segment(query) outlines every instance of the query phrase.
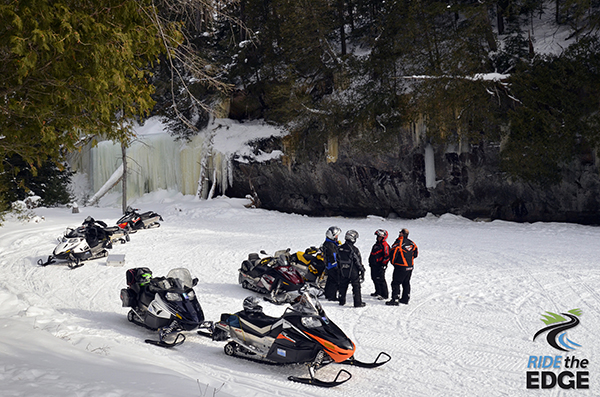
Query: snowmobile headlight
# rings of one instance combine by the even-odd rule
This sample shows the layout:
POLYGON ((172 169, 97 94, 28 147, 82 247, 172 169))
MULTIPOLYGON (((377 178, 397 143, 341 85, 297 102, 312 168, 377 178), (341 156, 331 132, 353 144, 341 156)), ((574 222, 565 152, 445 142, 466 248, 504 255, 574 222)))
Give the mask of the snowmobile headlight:
POLYGON ((170 301, 182 301, 182 297, 179 294, 171 292, 167 292, 165 295, 166 299, 170 301))
POLYGON ((193 290, 190 291, 186 293, 183 293, 184 298, 188 299, 189 300, 193 300, 195 298, 195 294, 193 290))
POLYGON ((302 317, 301 320, 302 325, 306 327, 307 328, 314 328, 321 327, 321 321, 316 317, 311 317, 313 316, 309 317, 302 317))

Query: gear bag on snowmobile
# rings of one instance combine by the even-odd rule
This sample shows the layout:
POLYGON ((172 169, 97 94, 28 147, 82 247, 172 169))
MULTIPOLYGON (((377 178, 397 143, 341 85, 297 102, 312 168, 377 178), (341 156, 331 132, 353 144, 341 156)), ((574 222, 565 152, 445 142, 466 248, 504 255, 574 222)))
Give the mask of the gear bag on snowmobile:
POLYGON ((120 295, 122 302, 122 307, 132 307, 136 305, 137 298, 143 288, 150 283, 152 276, 152 271, 148 268, 142 267, 140 268, 134 268, 126 270, 126 280, 128 287, 121 290, 120 295))

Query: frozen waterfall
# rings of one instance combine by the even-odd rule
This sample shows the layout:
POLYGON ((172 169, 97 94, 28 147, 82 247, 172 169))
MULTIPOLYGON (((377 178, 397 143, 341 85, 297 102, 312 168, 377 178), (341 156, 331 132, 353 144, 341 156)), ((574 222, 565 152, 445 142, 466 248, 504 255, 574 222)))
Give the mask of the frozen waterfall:
MULTIPOLYGON (((136 138, 127 150, 127 200, 140 197, 144 194, 161 189, 178 191, 186 195, 196 195, 200 191, 201 198, 209 198, 217 194, 223 194, 232 181, 232 166, 231 161, 234 157, 264 161, 282 156, 280 150, 270 153, 256 152, 247 144, 258 139, 284 135, 284 130, 259 122, 240 123, 227 119, 217 119, 212 121, 207 128, 188 142, 177 141, 167 133, 163 124, 157 119, 150 119, 144 125, 135 127, 136 138), (198 186, 202 175, 203 183, 198 186)), ((87 175, 91 189, 90 196, 104 188, 107 183, 122 164, 122 156, 120 144, 109 141, 100 141, 95 147, 84 149, 78 154, 71 157, 70 164, 74 170, 87 175)), ((121 193, 123 184, 119 183, 109 191, 121 193)))

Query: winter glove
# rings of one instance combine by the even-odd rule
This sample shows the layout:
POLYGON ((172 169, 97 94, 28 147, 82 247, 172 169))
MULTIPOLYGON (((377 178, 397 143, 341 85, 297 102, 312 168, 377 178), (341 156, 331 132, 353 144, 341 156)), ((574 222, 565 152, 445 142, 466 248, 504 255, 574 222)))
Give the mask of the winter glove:
POLYGON ((361 272, 359 278, 360 276, 360 283, 362 284, 364 281, 364 272, 361 272))

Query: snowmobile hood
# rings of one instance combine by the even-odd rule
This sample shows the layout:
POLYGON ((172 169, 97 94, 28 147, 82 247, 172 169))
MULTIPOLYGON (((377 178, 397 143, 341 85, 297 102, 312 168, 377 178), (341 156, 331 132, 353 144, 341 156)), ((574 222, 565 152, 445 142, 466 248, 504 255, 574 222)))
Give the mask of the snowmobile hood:
POLYGON ((356 349, 355 345, 350 339, 346 338, 335 338, 338 339, 335 343, 328 339, 322 338, 315 335, 311 333, 304 331, 305 335, 306 334, 323 346, 325 351, 335 362, 339 363, 344 361, 348 359, 353 356, 356 349))

